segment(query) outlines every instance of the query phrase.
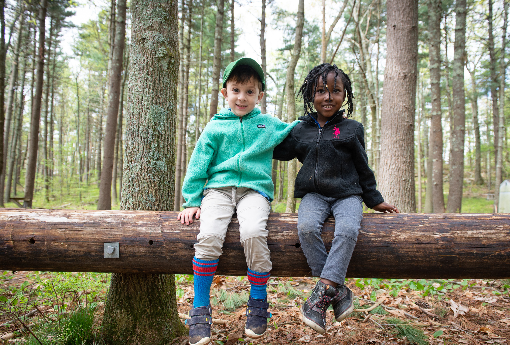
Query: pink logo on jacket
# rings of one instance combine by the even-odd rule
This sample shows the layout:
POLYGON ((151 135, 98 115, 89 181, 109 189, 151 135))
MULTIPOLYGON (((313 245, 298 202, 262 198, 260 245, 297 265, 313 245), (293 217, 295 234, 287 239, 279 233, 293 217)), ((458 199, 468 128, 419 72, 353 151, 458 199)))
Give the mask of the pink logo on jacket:
POLYGON ((340 134, 340 131, 338 127, 337 129, 336 125, 333 130, 334 131, 333 134, 335 139, 338 139, 340 134))

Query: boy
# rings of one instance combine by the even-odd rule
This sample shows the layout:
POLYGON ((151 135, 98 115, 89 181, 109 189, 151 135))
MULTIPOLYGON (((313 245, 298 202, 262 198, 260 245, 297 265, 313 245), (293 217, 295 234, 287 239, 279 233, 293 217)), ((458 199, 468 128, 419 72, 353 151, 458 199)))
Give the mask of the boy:
POLYGON ((283 140, 298 122, 287 124, 267 114, 262 114, 256 106, 263 96, 265 88, 264 72, 257 62, 249 58, 242 58, 227 65, 223 78, 222 94, 227 101, 229 109, 222 109, 207 125, 200 137, 192 154, 182 190, 185 199, 184 210, 177 215, 182 224, 191 224, 194 217, 201 220, 193 262, 195 295, 189 321, 189 341, 191 345, 205 344, 210 341, 211 324, 210 289, 229 223, 235 210, 240 224, 240 237, 245 253, 251 287, 245 331, 250 338, 260 338, 267 329, 268 308, 266 288, 272 266, 267 241, 266 225, 274 189, 271 177, 271 169, 273 149, 283 140))

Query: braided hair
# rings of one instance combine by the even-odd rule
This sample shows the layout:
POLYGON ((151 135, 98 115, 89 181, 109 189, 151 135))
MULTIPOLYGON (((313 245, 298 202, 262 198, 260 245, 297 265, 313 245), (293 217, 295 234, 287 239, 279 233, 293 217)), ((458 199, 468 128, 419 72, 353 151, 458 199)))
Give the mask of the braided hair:
POLYGON ((339 77, 344 87, 344 89, 347 95, 347 117, 351 116, 353 111, 353 101, 354 97, 352 91, 351 81, 347 74, 340 69, 336 65, 332 65, 328 63, 324 63, 315 67, 310 71, 298 92, 302 96, 304 103, 304 110, 305 114, 314 112, 314 107, 313 105, 317 86, 321 77, 324 85, 327 83, 327 75, 331 72, 335 72, 335 87, 337 82, 337 77, 339 77))

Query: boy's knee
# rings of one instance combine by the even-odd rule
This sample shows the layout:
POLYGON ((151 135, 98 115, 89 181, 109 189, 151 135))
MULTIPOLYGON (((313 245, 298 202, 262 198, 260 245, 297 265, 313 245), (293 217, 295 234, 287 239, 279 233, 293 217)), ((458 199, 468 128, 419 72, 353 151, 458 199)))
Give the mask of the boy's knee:
POLYGON ((216 260, 221 256, 224 239, 217 236, 211 235, 212 236, 200 237, 198 239, 199 242, 194 245, 195 251, 195 256, 200 259, 207 260, 216 260))
POLYGON ((256 224, 243 224, 243 228, 241 232, 240 237, 241 242, 244 242, 252 238, 264 238, 264 240, 267 240, 268 232, 267 228, 262 228, 256 224))

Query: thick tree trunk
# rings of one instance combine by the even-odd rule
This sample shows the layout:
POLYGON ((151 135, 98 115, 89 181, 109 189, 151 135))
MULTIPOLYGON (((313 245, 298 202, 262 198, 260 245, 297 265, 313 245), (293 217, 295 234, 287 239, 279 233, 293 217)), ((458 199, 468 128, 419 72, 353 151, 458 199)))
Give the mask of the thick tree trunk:
POLYGON ((443 160, 442 156, 443 150, 443 139, 442 126, 440 72, 441 59, 440 50, 440 29, 442 13, 442 0, 430 0, 429 5, 429 48, 431 95, 431 121, 429 147, 429 153, 432 164, 432 212, 437 213, 443 213, 445 208, 444 206, 443 183, 443 160))
POLYGON ((507 30, 508 8, 508 1, 504 1, 504 18, 502 34, 502 46, 500 56, 500 74, 499 99, 500 99, 498 119, 499 129, 499 135, 496 147, 496 167, 494 212, 499 212, 500 186, 503 181, 503 143, 506 133, 504 124, 505 120, 504 103, 505 105, 505 90, 506 82, 505 78, 506 74, 506 64, 505 60, 506 54, 506 38, 507 30))
MULTIPOLYGON (((175 1, 163 0, 135 0, 131 2, 132 22, 132 43, 130 49, 130 68, 128 86, 128 106, 126 116, 126 148, 121 210, 169 210, 173 209, 175 160, 175 126, 177 113, 178 45, 177 14, 178 7, 175 1)), ((105 308, 103 323, 104 340, 108 343, 123 344, 169 344, 171 340, 184 334, 186 330, 178 318, 175 288, 175 277, 171 275, 139 274, 135 275, 113 274, 105 308)))
POLYGON ((198 102, 196 114, 195 139, 195 143, 198 141, 200 134, 201 105, 202 91, 202 56, 203 46, 204 24, 205 2, 201 4, 202 6, 200 26, 199 51, 199 55, 197 60, 198 66, 199 71, 198 76, 198 102))
POLYGON ((123 62, 125 39, 126 11, 126 0, 118 0, 116 15, 115 35, 114 46, 110 48, 113 50, 112 63, 109 84, 109 99, 107 111, 107 117, 104 142, 104 147, 103 166, 101 175, 99 196, 98 205, 98 210, 107 210, 111 209, 111 196, 112 178, 115 148, 115 138, 117 130, 117 122, 120 100, 121 83, 122 79, 123 62))
MULTIPOLYGON (((291 59, 288 66, 286 76, 286 83, 287 113, 287 121, 290 122, 296 119, 294 84, 295 85, 294 75, 297 64, 300 57, 304 23, 304 0, 299 0, 298 6, 295 41, 293 49, 291 53, 291 59)), ((286 212, 290 213, 295 212, 296 204, 294 193, 295 188, 294 184, 296 175, 297 164, 296 158, 288 162, 287 196, 286 212)))
POLYGON ((449 193, 447 207, 447 211, 451 213, 461 213, 464 173, 464 153, 465 131, 465 103, 464 80, 464 57, 465 53, 466 15, 467 9, 466 0, 457 0, 455 9, 456 15, 455 39, 454 50, 453 73, 452 83, 453 87, 453 128, 451 128, 451 136, 449 193))
POLYGON ((384 80, 384 89, 381 118, 381 147, 391 148, 391 150, 382 150, 379 174, 379 181, 380 189, 384 197, 396 205, 402 212, 416 212, 414 166, 414 122, 416 95, 418 49, 418 0, 408 0, 404 2, 396 0, 388 0, 387 5, 388 18, 387 31, 387 57, 384 80))
MULTIPOLYGON (((131 274, 114 274, 115 279, 132 279, 119 285, 112 281, 111 291, 119 291, 115 298, 125 297, 130 309, 116 311, 128 319, 137 314, 142 306, 150 310, 160 304, 159 292, 146 296, 137 292, 138 284, 150 290, 152 282, 140 282, 137 278, 156 279, 153 273, 192 273, 193 244, 199 231, 199 221, 187 227, 176 219, 177 212, 130 211, 14 210, 0 211, 0 269, 19 270, 118 272, 131 274), (118 241, 118 258, 105 258, 105 249, 118 241), (133 288, 133 295, 127 294, 125 287, 133 288), (146 305, 148 297, 154 297, 154 301, 146 305), (136 303, 138 298, 144 303, 136 303)), ((351 277, 408 278, 510 278, 510 215, 476 214, 365 214, 348 272, 351 277)), ((271 213, 268 223, 269 236, 268 241, 273 263, 272 276, 309 276, 311 272, 300 247, 296 229, 297 215, 271 213)), ((223 255, 218 268, 218 274, 246 276, 246 266, 243 247, 239 241, 239 222, 234 218, 226 235, 223 255)), ((325 222, 322 237, 328 249, 334 236, 334 219, 330 218, 325 222)), ((139 342, 143 344, 158 344, 154 342, 139 342)), ((141 320, 144 326, 149 320, 141 320)))
POLYGON ((218 107, 219 82, 221 65, 221 54, 222 36, 223 26, 224 8, 224 4, 225 0, 218 0, 217 3, 218 9, 217 7, 216 20, 214 46, 214 55, 212 77, 212 83, 211 98, 209 114, 211 118, 217 113, 218 107))
MULTIPOLYGON (((41 3, 39 11, 39 48, 37 60, 37 76, 35 93, 34 97, 30 128, 28 155, 28 162, 25 179, 25 193, 23 206, 26 208, 31 208, 33 201, 35 181, 37 162, 37 158, 40 122, 42 98, 44 73, 45 34, 45 23, 47 8, 47 0, 41 0, 41 3)), ((3 95, 3 88, 0 81, 0 112, 3 112, 3 95)), ((0 126, 3 126, 3 118, 0 122, 0 126)), ((4 79, 0 75, 0 80, 4 79)))

